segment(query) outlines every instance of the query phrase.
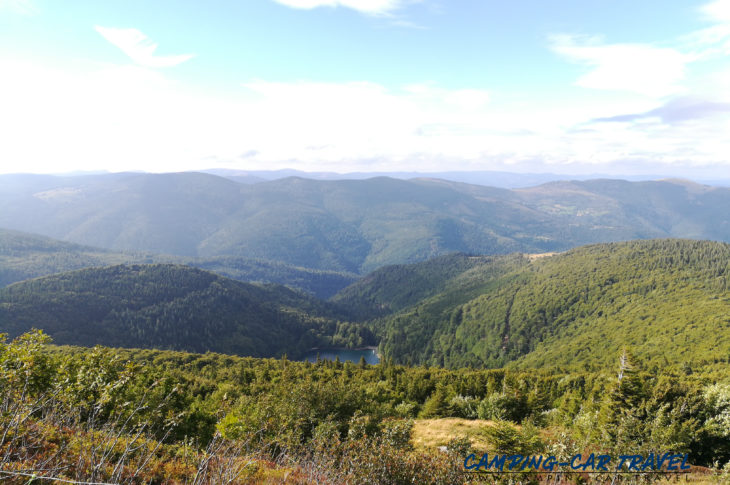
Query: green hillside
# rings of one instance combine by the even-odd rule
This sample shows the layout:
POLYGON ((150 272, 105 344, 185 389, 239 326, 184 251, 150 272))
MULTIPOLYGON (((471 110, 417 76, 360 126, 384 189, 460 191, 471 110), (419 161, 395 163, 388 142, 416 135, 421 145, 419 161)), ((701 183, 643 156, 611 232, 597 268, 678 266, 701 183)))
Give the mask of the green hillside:
MULTIPOLYGON (((627 345, 649 365, 685 365, 686 369, 727 358, 730 338, 730 294, 727 288, 727 273, 730 269, 730 245, 708 241, 651 240, 585 246, 552 256, 514 254, 502 256, 445 255, 422 263, 383 267, 338 293, 329 304, 284 288, 244 284, 203 271, 176 265, 118 266, 70 272, 17 283, 0 290, 0 331, 15 335, 34 327, 44 328, 59 343, 179 349, 265 356, 287 353, 293 357, 316 345, 360 345, 374 342, 365 325, 379 336, 381 353, 397 362, 462 367, 544 367, 589 368, 610 366, 617 352, 627 345), (368 324, 337 323, 352 319, 368 324)), ((282 281, 301 276, 310 287, 319 280, 321 292, 333 291, 332 280, 345 285, 348 275, 302 269, 292 272, 290 266, 223 258, 202 263, 215 270, 267 275, 278 273, 282 281)), ((66 255, 72 263, 104 262, 104 257, 118 258, 119 254, 78 247, 16 235, 33 253, 43 254, 44 248, 66 247, 66 255)), ((5 245, 5 258, 21 258, 28 252, 14 252, 5 245)))
POLYGON ((306 268, 276 261, 260 260, 221 256, 222 257, 208 258, 182 259, 185 264, 203 269, 230 278, 247 282, 270 283, 278 284, 305 291, 321 299, 328 299, 341 290, 359 279, 356 274, 344 272, 306 268))
POLYGON ((147 263, 153 262, 153 257, 128 253, 122 253, 64 242, 41 236, 4 229, 0 229, 0 287, 16 282, 35 277, 90 267, 105 266, 130 262, 147 263))
POLYGON ((440 302, 457 300, 463 303, 481 294, 487 284, 495 278, 526 264, 527 258, 517 254, 502 256, 471 256, 460 253, 455 253, 428 260, 422 263, 386 266, 371 273, 336 294, 331 301, 347 309, 361 321, 387 315, 417 304, 423 300, 438 295, 434 301, 440 302))
POLYGON ((355 275, 346 273, 297 267, 280 262, 229 257, 220 257, 205 259, 139 253, 119 252, 69 243, 37 235, 4 229, 0 229, 0 287, 26 279, 85 268, 125 264, 172 263, 185 264, 207 270, 239 281, 280 284, 305 291, 323 299, 328 298, 357 279, 355 275))
MULTIPOLYGON (((652 240, 587 246, 549 257, 516 261, 511 271, 495 274, 490 265, 476 267, 454 279, 453 286, 374 324, 381 335, 380 352, 398 362, 449 366, 499 367, 506 365, 521 367, 604 367, 612 365, 618 352, 627 345, 644 361, 657 366, 686 364, 685 368, 730 357, 730 293, 727 280, 730 275, 730 245, 703 241, 673 240, 652 240), (460 290, 459 283, 469 273, 483 286, 474 285, 478 295, 460 290)), ((409 287, 408 282, 400 282, 401 287, 409 287)))
POLYGON ((21 282, 0 289, 0 333, 7 333, 12 337, 34 328, 42 329, 59 344, 91 346, 98 344, 112 346, 185 350, 199 352, 212 351, 231 354, 267 357, 285 354, 296 357, 315 346, 333 343, 360 345, 371 342, 357 341, 353 329, 338 322, 339 315, 325 303, 280 286, 262 286, 233 281, 208 272, 183 266, 156 264, 94 268, 59 274, 21 282), (331 339, 338 333, 350 336, 352 342, 331 339))
POLYGON ((433 179, 399 180, 381 177, 364 180, 321 181, 293 177, 247 185, 221 177, 201 173, 153 174, 130 173, 71 177, 0 175, 0 227, 37 233, 66 241, 124 251, 141 251, 207 259, 223 257, 281 262, 299 267, 362 274, 386 265, 415 262, 454 252, 477 254, 538 253, 564 250, 590 243, 665 237, 678 237, 730 241, 730 189, 700 185, 685 181, 630 182, 615 180, 555 182, 525 189, 508 190, 433 179))

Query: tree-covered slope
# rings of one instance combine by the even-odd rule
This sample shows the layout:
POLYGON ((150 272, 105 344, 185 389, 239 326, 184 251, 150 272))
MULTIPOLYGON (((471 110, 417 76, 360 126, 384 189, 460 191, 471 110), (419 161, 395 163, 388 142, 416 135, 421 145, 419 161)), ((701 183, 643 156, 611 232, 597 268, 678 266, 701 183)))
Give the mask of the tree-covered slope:
POLYGON ((457 367, 461 366, 496 367, 506 365, 525 367, 582 366, 608 366, 623 346, 629 346, 642 359, 654 365, 689 363, 720 357, 726 358, 730 348, 730 294, 727 287, 730 274, 730 245, 715 242, 680 240, 651 240, 585 246, 554 256, 530 260, 526 259, 513 270, 488 281, 480 294, 465 301, 446 297, 449 289, 376 323, 382 336, 380 351, 400 362, 424 363, 457 367))
POLYGON ((182 259, 185 264, 203 269, 230 278, 245 282, 272 283, 298 289, 322 299, 328 299, 342 289, 358 280, 360 276, 347 272, 315 269, 296 266, 278 261, 262 260, 221 256, 209 258, 182 259))
POLYGON ((363 274, 385 265, 415 262, 454 252, 475 254, 538 253, 563 250, 590 243, 663 237, 684 237, 730 241, 730 189, 679 181, 631 182, 616 180, 556 182, 526 189, 508 190, 433 179, 398 180, 382 177, 363 180, 311 180, 293 177, 247 185, 213 175, 196 173, 160 174, 129 173, 74 177, 28 176, 0 176, 0 227, 39 233, 67 241, 118 250, 151 252, 201 258, 233 257, 250 260, 279 261, 299 267, 363 274))
POLYGON ((526 259, 520 255, 494 256, 472 256, 460 253, 437 257, 420 263, 386 266, 374 271, 336 294, 331 301, 349 310, 351 314, 362 320, 385 316, 414 305, 428 298, 439 295, 438 301, 457 299, 465 301, 479 295, 485 284, 525 263, 526 259))
POLYGON ((730 241, 730 189, 703 185, 684 180, 671 179, 657 181, 631 182, 620 180, 600 180, 554 182, 531 188, 513 191, 525 205, 550 215, 559 224, 564 238, 576 241, 580 244, 621 240, 669 237, 730 241))
POLYGON ((326 345, 338 331, 344 332, 347 324, 338 324, 338 314, 326 304, 281 286, 261 286, 234 281, 205 271, 184 266, 155 264, 147 265, 117 266, 79 270, 25 281, 0 289, 0 332, 15 336, 34 328, 42 329, 52 337, 56 343, 89 346, 100 344, 109 346, 187 350, 199 352, 212 351, 231 354, 258 356, 278 356, 286 353, 294 357, 317 345, 326 345))
POLYGON ((60 241, 37 235, 8 230, 0 228, 0 287, 26 279, 89 267, 105 266, 131 262, 146 263, 153 262, 153 257, 129 253, 122 253, 60 241))
POLYGON ((240 281, 279 284, 302 290, 323 299, 329 298, 339 290, 354 282, 358 278, 354 274, 298 267, 281 262, 230 257, 216 257, 208 259, 126 252, 121 252, 79 245, 32 234, 8 230, 0 228, 0 287, 26 279, 85 268, 125 264, 176 263, 197 267, 240 281))

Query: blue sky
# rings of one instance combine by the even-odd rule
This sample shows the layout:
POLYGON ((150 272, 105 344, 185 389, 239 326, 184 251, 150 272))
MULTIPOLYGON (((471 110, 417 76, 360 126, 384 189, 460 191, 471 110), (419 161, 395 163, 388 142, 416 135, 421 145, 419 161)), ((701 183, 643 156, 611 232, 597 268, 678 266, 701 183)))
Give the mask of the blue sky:
POLYGON ((0 0, 0 161, 1 172, 61 172, 75 170, 127 170, 172 171, 208 168, 328 170, 332 171, 467 170, 547 171, 563 173, 645 173, 704 177, 730 174, 730 1, 518 1, 372 0, 118 1, 0 0))

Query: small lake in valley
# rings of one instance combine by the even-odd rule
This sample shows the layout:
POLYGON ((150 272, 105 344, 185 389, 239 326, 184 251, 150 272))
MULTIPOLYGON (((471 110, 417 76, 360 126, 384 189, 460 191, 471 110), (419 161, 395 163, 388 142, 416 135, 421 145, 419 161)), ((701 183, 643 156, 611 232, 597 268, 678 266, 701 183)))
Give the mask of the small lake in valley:
POLYGON ((369 347, 367 348, 357 349, 335 348, 319 349, 313 350, 307 353, 303 360, 311 362, 316 362, 317 355, 319 355, 321 359, 334 361, 338 357, 341 362, 350 361, 358 364, 362 356, 368 364, 378 364, 380 360, 377 353, 377 348, 373 347, 369 347))

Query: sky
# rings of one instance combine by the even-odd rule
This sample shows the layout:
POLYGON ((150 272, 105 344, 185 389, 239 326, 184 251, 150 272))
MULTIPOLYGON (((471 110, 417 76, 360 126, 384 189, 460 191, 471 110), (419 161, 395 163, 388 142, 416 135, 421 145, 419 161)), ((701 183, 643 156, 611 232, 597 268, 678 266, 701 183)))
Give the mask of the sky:
POLYGON ((500 170, 516 172, 647 174, 693 177, 730 177, 730 1, 612 0, 233 0, 192 1, 0 0, 0 173, 139 170, 157 172, 225 168, 245 171, 290 168, 308 171, 411 171, 500 170))

